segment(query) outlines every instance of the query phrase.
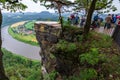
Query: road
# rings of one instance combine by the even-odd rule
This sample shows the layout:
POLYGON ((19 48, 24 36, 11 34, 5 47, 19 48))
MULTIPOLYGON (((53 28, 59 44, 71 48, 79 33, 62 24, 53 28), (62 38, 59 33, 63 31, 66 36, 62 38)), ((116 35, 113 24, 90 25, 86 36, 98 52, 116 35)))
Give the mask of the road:
POLYGON ((41 60, 41 58, 39 54, 40 50, 41 50, 40 47, 33 46, 19 41, 11 37, 13 36, 9 35, 8 31, 8 27, 10 26, 5 26, 7 27, 3 27, 2 30, 2 47, 8 50, 8 51, 12 51, 11 52, 25 57, 36 60, 41 60))

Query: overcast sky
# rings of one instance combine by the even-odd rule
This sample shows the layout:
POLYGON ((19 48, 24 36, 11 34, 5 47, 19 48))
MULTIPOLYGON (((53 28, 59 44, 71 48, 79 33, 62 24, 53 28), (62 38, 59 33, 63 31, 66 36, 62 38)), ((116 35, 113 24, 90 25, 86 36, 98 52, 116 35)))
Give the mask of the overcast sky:
MULTIPOLYGON (((22 3, 28 6, 28 8, 24 11, 22 12, 38 12, 45 11, 54 12, 54 10, 48 10, 43 6, 40 5, 40 3, 37 3, 37 4, 30 0, 22 0, 22 3)), ((112 4, 117 5, 115 6, 119 9, 116 11, 111 13, 120 13, 120 2, 119 4, 118 0, 114 0, 114 3, 112 4)), ((3 10, 3 12, 7 12, 9 11, 3 10)), ((69 1, 73 1, 75 0, 71 0, 69 1)))

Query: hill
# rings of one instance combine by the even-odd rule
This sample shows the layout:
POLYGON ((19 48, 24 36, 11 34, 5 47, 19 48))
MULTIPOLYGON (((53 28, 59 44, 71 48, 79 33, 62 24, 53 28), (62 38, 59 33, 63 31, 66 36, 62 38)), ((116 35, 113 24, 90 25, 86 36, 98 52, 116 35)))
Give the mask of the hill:
POLYGON ((29 20, 54 20, 54 21, 58 20, 58 16, 54 15, 54 13, 50 13, 46 11, 45 11, 38 13, 33 12, 21 13, 17 13, 19 12, 15 13, 3 13, 3 18, 2 27, 5 26, 10 25, 16 22, 24 21, 29 20))

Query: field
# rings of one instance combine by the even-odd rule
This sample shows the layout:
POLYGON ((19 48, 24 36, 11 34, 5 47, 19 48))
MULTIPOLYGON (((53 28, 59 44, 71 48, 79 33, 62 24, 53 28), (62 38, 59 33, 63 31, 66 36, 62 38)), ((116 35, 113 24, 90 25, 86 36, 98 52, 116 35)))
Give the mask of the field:
MULTIPOLYGON (((14 24, 10 27, 9 27, 8 31, 10 35, 14 38, 18 40, 29 44, 38 46, 38 43, 36 39, 35 34, 28 34, 20 33, 22 32, 17 33, 13 31, 14 28, 18 28, 19 24, 20 25, 24 25, 25 21, 21 22, 19 22, 14 24), (17 27, 12 27, 15 26, 17 27)), ((33 23, 33 21, 30 22, 28 22, 26 27, 31 27, 31 25, 29 25, 33 23)), ((19 31, 18 29, 16 30, 19 31)))
POLYGON ((29 30, 33 30, 34 26, 34 22, 36 21, 30 21, 26 22, 24 26, 25 26, 25 28, 29 30))
POLYGON ((14 24, 11 25, 11 27, 16 27, 22 25, 26 22, 28 21, 21 21, 23 22, 18 22, 14 24))

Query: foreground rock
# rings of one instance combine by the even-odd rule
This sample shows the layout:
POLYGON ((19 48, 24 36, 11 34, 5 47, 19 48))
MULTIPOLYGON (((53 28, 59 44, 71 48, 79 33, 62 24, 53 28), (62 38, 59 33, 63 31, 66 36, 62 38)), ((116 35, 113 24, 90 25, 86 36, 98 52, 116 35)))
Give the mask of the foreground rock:
POLYGON ((102 80, 102 79, 107 80, 120 79, 120 75, 119 68, 120 70, 120 65, 116 65, 120 63, 120 52, 117 46, 115 45, 110 36, 105 35, 94 32, 89 33, 88 39, 85 41, 83 38, 83 31, 82 29, 71 26, 71 27, 66 25, 61 39, 59 36, 60 36, 61 29, 59 24, 55 22, 38 22, 36 23, 35 24, 35 28, 37 40, 39 41, 39 45, 41 46, 42 50, 42 51, 40 54, 42 58, 42 70, 44 77, 43 75, 44 80, 95 80, 99 79, 102 80), (46 79, 46 75, 48 75, 47 79, 46 79))
POLYGON ((51 57, 54 55, 50 52, 50 51, 54 45, 55 44, 58 42, 58 38, 60 34, 61 31, 60 24, 59 24, 56 22, 45 22, 39 21, 41 22, 37 22, 36 21, 35 26, 36 37, 39 42, 40 48, 41 46, 41 51, 40 53, 42 65, 43 66, 42 69, 43 75, 48 74, 49 72, 49 74, 53 72, 54 70, 55 72, 56 64, 56 58, 51 57))
MULTIPOLYGON (((59 24, 56 22, 45 22, 39 21, 41 22, 37 22, 36 21, 35 26, 36 37, 42 50, 41 49, 40 55, 42 59, 42 63, 43 67, 42 66, 43 72, 43 74, 47 74, 48 72, 50 74, 54 72, 55 74, 55 71, 59 72, 60 75, 57 75, 55 80, 58 80, 56 79, 60 80, 62 75, 66 75, 68 74, 69 76, 70 69, 68 67, 68 60, 65 61, 65 59, 60 57, 62 57, 62 55, 59 55, 57 54, 58 52, 54 54, 53 54, 55 50, 55 47, 53 47, 57 44, 55 43, 58 43, 58 39, 60 39, 60 37, 61 29, 60 24, 59 24)), ((64 37, 63 35, 64 39, 65 39, 69 41, 74 41, 72 42, 76 41, 76 38, 74 36, 78 35, 76 34, 81 34, 80 30, 76 30, 76 31, 74 30, 70 32, 68 29, 67 32, 64 32, 64 37)))

